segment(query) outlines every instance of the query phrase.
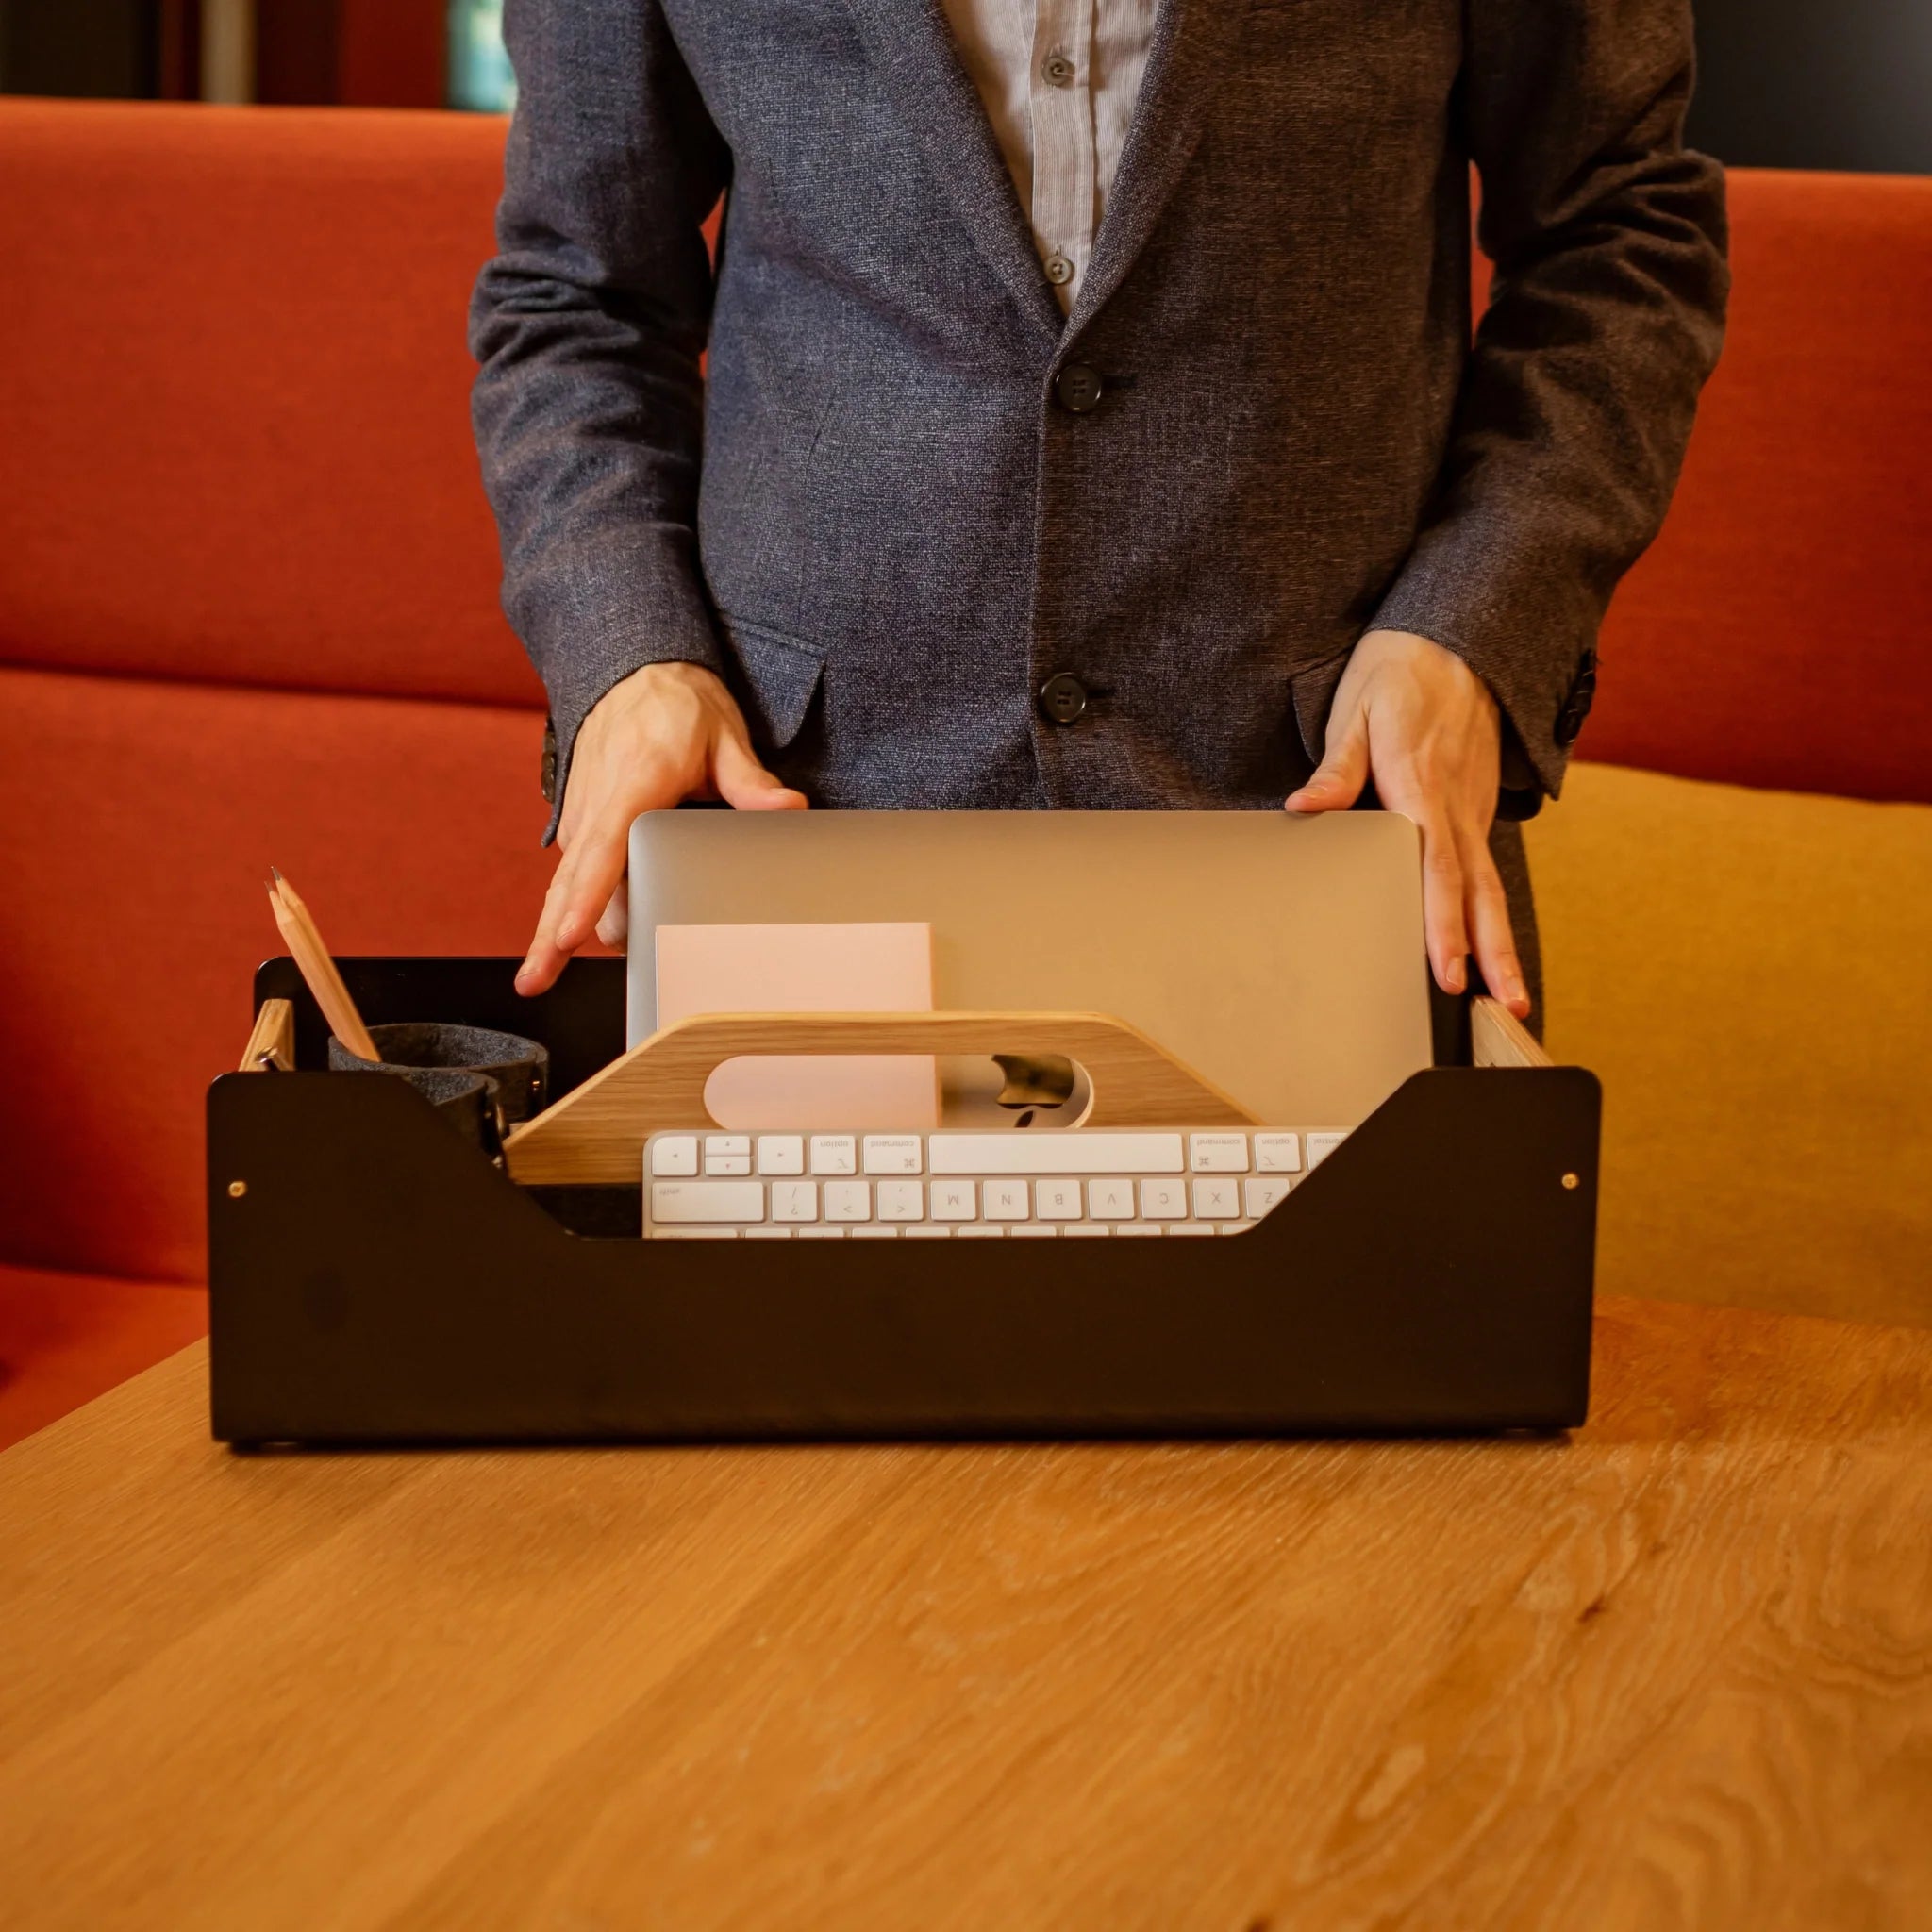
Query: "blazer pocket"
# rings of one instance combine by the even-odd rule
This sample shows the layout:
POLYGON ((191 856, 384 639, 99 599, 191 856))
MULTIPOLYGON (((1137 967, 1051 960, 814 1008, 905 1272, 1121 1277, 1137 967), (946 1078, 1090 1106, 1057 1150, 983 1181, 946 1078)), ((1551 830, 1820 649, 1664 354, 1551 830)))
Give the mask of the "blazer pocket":
POLYGON ((721 611, 720 617, 738 667, 737 690, 749 713, 756 739, 773 750, 783 750, 798 737, 824 675, 824 659, 821 649, 758 623, 721 611))

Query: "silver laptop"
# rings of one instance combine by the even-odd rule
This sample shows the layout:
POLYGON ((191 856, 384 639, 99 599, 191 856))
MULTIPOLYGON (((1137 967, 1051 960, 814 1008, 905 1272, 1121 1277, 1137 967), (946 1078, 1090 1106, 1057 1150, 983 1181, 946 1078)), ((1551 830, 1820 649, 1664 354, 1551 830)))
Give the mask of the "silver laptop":
POLYGON ((634 1045, 657 1027, 654 929, 661 924, 925 921, 933 927, 936 1005, 945 1008, 1105 1011, 1127 1019, 1270 1123, 1357 1124, 1432 1056, 1417 830, 1402 815, 1357 811, 1300 820, 1284 812, 668 811, 641 815, 631 827, 628 1040, 634 1045))

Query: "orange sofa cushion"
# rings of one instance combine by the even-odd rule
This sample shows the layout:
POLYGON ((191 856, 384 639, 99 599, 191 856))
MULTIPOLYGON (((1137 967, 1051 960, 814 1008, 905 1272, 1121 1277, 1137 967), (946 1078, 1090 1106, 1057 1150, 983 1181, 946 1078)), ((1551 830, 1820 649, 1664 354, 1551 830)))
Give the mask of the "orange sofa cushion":
POLYGON ((8 294, 0 317, 0 659, 173 677, 541 705, 541 689, 498 607, 499 559, 469 429, 465 308, 475 273, 491 253, 504 128, 500 119, 448 114, 9 101, 0 104, 0 251, 8 294))
POLYGON ((238 1064, 251 1021, 250 978, 258 961, 283 951, 263 891, 268 866, 278 865, 302 890, 332 947, 342 953, 518 953, 527 941, 552 864, 536 843, 545 810, 526 779, 537 760, 541 721, 529 712, 405 700, 303 695, 0 669, 0 823, 17 829, 0 842, 0 1005, 8 1058, 10 1134, 0 1170, 0 1260, 101 1274, 195 1280, 204 1274, 204 1101, 208 1079, 238 1064))

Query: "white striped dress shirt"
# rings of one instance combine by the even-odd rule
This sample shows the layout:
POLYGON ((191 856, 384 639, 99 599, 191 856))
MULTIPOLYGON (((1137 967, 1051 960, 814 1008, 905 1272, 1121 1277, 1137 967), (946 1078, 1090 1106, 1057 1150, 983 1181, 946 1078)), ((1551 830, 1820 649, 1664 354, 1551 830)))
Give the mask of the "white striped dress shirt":
POLYGON ((979 92, 1061 307, 1069 309, 1084 277, 1141 85, 1158 0, 943 0, 964 66, 979 92))

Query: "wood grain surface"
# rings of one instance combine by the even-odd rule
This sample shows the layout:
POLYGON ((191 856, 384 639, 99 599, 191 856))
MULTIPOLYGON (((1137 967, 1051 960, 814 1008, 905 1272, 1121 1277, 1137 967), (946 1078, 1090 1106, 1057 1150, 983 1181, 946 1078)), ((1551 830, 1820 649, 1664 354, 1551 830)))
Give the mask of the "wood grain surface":
POLYGON ((1555 1063, 1541 1042, 1496 999, 1483 994, 1470 1001, 1473 1064, 1487 1067, 1547 1067, 1555 1063))
POLYGON ((293 1003, 285 999, 264 1000, 258 1013, 239 1068, 242 1073, 258 1073, 269 1070, 266 1063, 271 1058, 279 1062, 278 1071, 292 1072, 295 1066, 293 1003))
POLYGON ((1092 1091, 1074 1126, 1254 1125, 1255 1115, 1125 1020, 1098 1013, 962 1010, 918 1014, 871 1013, 822 1014, 747 1013, 698 1014, 654 1033, 519 1128, 505 1143, 506 1161, 519 1183, 561 1185, 636 1182, 644 1141, 658 1129, 716 1125, 705 1104, 708 1076, 726 1060, 746 1055, 947 1054, 1064 1055, 1086 1069, 1092 1091))
POLYGON ((234 1457, 207 1441, 203 1354, 192 1350, 0 1457, 0 1925, 258 1932, 672 1928, 1182 1928, 1226 1932, 1385 1928, 1914 1928, 1932 1908, 1932 1334, 1738 1311, 1617 1302, 1602 1312, 1594 1420, 1572 1440, 1426 1443, 758 1448, 234 1457))

